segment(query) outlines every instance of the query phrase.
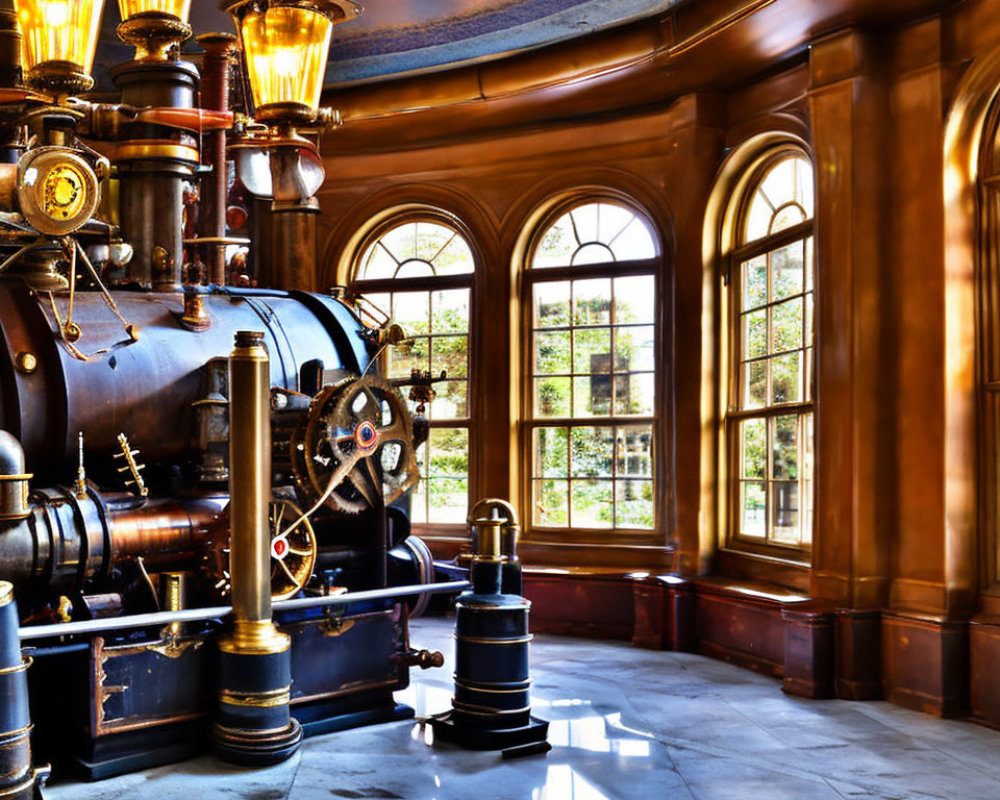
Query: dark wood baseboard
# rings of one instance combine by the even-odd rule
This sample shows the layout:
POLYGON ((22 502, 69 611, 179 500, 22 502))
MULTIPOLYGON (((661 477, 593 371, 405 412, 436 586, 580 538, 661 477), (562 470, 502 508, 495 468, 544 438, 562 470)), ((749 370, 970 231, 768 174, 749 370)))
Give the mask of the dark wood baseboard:
POLYGON ((969 712, 969 622, 920 612, 893 609, 882 612, 882 681, 886 699, 899 705, 939 716, 962 716, 969 712))
POLYGON ((817 699, 834 697, 835 617, 831 607, 825 603, 807 602, 781 608, 784 630, 784 650, 783 691, 789 694, 817 699))
POLYGON ((996 666, 1000 661, 1000 616, 982 614, 973 618, 969 625, 970 697, 970 713, 978 720, 992 727, 1000 728, 1000 683, 997 679, 996 666))
POLYGON ((883 695, 881 672, 881 622, 882 614, 881 609, 841 609, 836 609, 836 660, 835 693, 838 698, 861 701, 882 699, 883 695))

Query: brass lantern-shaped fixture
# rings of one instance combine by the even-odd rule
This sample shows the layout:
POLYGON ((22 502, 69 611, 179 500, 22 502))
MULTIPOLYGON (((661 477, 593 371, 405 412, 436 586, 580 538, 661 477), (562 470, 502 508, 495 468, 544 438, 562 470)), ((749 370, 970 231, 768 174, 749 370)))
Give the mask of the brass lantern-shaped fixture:
POLYGON ((28 86, 63 97, 79 94, 90 90, 95 82, 90 75, 93 64, 104 0, 13 0, 23 40, 23 54, 28 86))
POLYGON ((135 60, 166 60, 172 48, 189 38, 193 34, 189 21, 191 0, 117 0, 122 21, 117 30, 120 39, 136 48, 135 60))
POLYGON ((229 0, 224 7, 235 18, 254 107, 253 119, 268 129, 231 142, 229 149, 241 181, 253 195, 273 198, 272 210, 289 210, 315 207, 314 195, 324 180, 325 171, 316 145, 297 130, 305 126, 324 125, 339 119, 331 110, 319 108, 333 25, 358 17, 363 8, 352 0, 229 0))
POLYGON ((259 122, 286 128, 315 122, 319 114, 319 102, 334 24, 357 17, 363 9, 351 0, 230 0, 225 7, 235 20, 243 52, 255 110, 253 116, 259 122))

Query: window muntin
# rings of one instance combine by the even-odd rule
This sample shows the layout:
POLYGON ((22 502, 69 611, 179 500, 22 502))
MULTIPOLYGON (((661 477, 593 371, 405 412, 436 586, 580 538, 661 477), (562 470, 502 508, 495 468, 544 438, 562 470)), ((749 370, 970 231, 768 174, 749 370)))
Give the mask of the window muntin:
POLYGON ((727 440, 733 474, 731 501, 730 541, 805 549, 811 544, 813 524, 814 422, 814 251, 812 231, 813 183, 811 163, 802 154, 786 152, 767 162, 751 187, 740 227, 740 245, 733 255, 730 279, 730 310, 732 350, 727 440))
POLYGON ((656 245, 646 222, 627 206, 606 202, 580 204, 562 214, 540 235, 525 275, 528 339, 527 447, 529 452, 531 525, 536 528, 579 530, 652 529, 655 525, 653 438, 655 427, 655 267, 656 245))
MULTIPOLYGON (((435 397, 425 408, 431 431, 428 440, 416 453, 421 479, 411 498, 411 520, 416 524, 465 524, 469 502, 470 405, 471 399, 469 340, 472 285, 476 264, 470 244, 457 228, 436 220, 410 219, 383 228, 380 234, 362 251, 353 288, 403 327, 412 344, 407 347, 389 348, 386 354, 388 378, 409 377, 415 369, 436 376, 446 371, 448 379, 434 384, 435 397)), ((411 411, 416 411, 416 402, 408 400, 411 411)))

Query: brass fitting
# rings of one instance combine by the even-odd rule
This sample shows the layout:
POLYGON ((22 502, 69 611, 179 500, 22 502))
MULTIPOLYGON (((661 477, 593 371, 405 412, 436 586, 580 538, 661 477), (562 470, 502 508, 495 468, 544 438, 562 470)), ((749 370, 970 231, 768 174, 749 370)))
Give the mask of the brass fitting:
POLYGON ((223 652, 246 653, 274 653, 286 651, 290 645, 289 637, 277 631, 272 622, 269 505, 271 495, 270 376, 269 358, 261 332, 241 331, 236 334, 236 345, 229 358, 230 420, 230 568, 233 611, 235 620, 233 632, 219 644, 223 652))

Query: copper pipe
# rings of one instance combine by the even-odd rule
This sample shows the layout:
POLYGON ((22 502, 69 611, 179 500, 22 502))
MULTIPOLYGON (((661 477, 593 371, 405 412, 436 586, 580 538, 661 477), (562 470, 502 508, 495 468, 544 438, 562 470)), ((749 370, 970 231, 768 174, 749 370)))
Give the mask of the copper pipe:
POLYGON ((184 503, 167 499, 152 501, 138 508, 113 511, 109 514, 111 546, 115 558, 142 556, 148 568, 157 571, 173 568, 191 567, 206 547, 212 526, 219 518, 219 504, 209 500, 198 500, 184 503))
MULTIPOLYGON (((213 130, 205 135, 202 162, 212 167, 212 176, 202 183, 199 235, 208 238, 221 238, 226 236, 227 181, 226 130, 213 130)), ((202 108, 210 112, 229 112, 230 71, 238 46, 236 37, 229 34, 211 33, 196 38, 205 50, 202 68, 201 99, 202 108)), ((214 244, 209 246, 206 254, 209 282, 221 286, 226 284, 225 244, 214 244)))

